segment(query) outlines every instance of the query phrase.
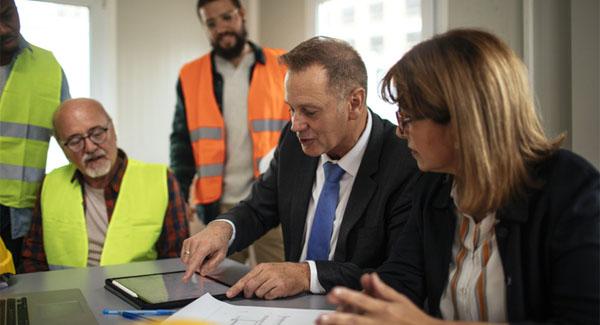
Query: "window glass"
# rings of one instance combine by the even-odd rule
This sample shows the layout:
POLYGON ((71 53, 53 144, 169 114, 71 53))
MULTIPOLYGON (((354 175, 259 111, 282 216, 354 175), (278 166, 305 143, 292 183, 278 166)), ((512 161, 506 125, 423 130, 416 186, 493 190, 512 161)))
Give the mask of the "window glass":
POLYGON ((421 32, 412 32, 406 34, 406 43, 409 48, 417 44, 421 39, 421 32))
POLYGON ((370 42, 371 51, 380 55, 382 55, 384 50, 383 37, 380 35, 376 36, 371 37, 370 42))
POLYGON ((421 5, 420 0, 406 0, 406 14, 409 15, 420 15, 421 11, 421 5))
POLYGON ((342 22, 345 24, 350 24, 354 23, 354 8, 352 7, 349 7, 342 9, 341 15, 342 17, 342 22))
MULTIPOLYGON (((89 19, 89 8, 84 6, 67 5, 48 2, 25 0, 15 0, 20 19, 22 36, 30 43, 39 47, 52 51, 64 71, 68 81, 70 93, 73 98, 90 96, 90 62, 89 19)), ((49 149, 46 170, 48 172, 57 167, 67 164, 68 162, 56 140, 52 138, 49 149)))
POLYGON ((370 19, 375 22, 380 21, 383 19, 383 3, 381 2, 377 2, 370 5, 370 19))
POLYGON ((347 41, 356 48, 365 62, 369 78, 367 103, 370 108, 382 117, 396 123, 394 106, 386 103, 379 97, 379 84, 382 78, 390 67, 401 58, 404 53, 421 40, 422 31, 421 0, 327 0, 316 2, 316 35, 323 35, 339 38, 347 41), (338 20, 328 18, 331 17, 342 17, 338 20))

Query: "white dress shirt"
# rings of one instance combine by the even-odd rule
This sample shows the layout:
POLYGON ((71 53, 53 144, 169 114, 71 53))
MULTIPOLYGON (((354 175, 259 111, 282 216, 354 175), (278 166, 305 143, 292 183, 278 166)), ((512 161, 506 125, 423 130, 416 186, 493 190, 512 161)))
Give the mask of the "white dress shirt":
MULTIPOLYGON (((506 299, 506 290, 504 282, 504 273, 496 238, 495 227, 497 220, 494 213, 489 213, 478 223, 469 215, 457 211, 455 234, 452 249, 452 255, 447 284, 440 301, 440 308, 443 319, 448 320, 495 322, 507 322, 506 299)), ((457 203, 456 190, 454 186, 450 194, 457 203)))
MULTIPOLYGON (((317 204, 324 182, 324 172, 323 165, 328 161, 339 164, 344 169, 345 173, 340 180, 340 188, 338 196, 338 202, 335 213, 332 233, 330 241, 329 261, 333 259, 341 225, 348 200, 350 196, 354 182, 370 137, 372 126, 372 119, 370 111, 367 111, 367 121, 365 129, 354 147, 340 159, 336 161, 329 158, 326 154, 322 154, 320 157, 315 180, 312 190, 312 194, 309 203, 307 213, 303 248, 299 262, 306 261, 308 242, 317 204)), ((325 293, 324 289, 318 280, 318 274, 314 261, 307 261, 310 268, 310 293, 325 293)), ((228 245, 231 245, 235 238, 236 230, 235 226, 230 220, 218 219, 212 222, 223 221, 229 223, 233 228, 233 233, 228 245)))
MULTIPOLYGON (((325 179, 324 170, 323 165, 327 162, 337 163, 346 172, 339 181, 340 187, 338 197, 338 203, 336 207, 332 232, 330 243, 329 260, 333 260, 338 239, 341 224, 343 220, 344 213, 353 187, 354 182, 370 137, 372 126, 372 118, 368 110, 366 127, 355 146, 339 160, 331 160, 327 154, 321 154, 316 174, 316 178, 312 188, 312 194, 308 206, 306 224, 304 234, 304 240, 303 249, 300 257, 300 261, 306 261, 308 243, 318 201, 325 179)), ((307 261, 309 265, 311 274, 310 285, 310 291, 313 293, 325 293, 324 289, 318 280, 318 276, 315 261, 307 261)))

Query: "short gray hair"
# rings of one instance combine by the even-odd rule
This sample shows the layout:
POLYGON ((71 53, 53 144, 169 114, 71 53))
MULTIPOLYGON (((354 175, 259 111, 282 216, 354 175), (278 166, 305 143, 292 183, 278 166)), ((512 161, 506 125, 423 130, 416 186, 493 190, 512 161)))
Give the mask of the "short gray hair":
POLYGON ((328 79, 328 89, 333 92, 338 100, 345 98, 353 89, 362 88, 367 92, 367 73, 365 65, 360 55, 348 42, 330 37, 320 36, 316 36, 301 43, 291 50, 279 57, 280 62, 285 65, 292 71, 302 71, 314 65, 320 65, 325 69, 328 79))

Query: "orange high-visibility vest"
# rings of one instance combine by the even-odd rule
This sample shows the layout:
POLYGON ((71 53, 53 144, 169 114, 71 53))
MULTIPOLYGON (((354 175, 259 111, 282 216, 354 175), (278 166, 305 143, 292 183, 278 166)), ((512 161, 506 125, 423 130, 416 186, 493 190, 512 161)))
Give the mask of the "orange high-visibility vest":
MULTIPOLYGON (((223 189, 223 174, 225 159, 225 127, 223 117, 214 95, 211 56, 208 54, 183 66, 180 72, 180 79, 185 102, 187 122, 195 160, 196 172, 199 180, 195 183, 195 204, 205 204, 214 202, 220 199, 223 189)), ((282 50, 262 47, 265 57, 265 64, 256 61, 249 88, 247 116, 253 149, 253 164, 255 177, 259 176, 258 165, 260 160, 277 144, 282 127, 290 120, 289 108, 285 102, 284 78, 287 68, 278 63, 278 56, 285 52, 282 50)))

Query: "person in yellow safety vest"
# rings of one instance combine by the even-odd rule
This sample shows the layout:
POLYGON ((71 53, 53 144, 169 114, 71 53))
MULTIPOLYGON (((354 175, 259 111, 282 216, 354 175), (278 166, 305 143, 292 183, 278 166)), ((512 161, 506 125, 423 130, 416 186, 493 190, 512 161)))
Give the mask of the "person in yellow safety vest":
MULTIPOLYGON (((181 68, 177 85, 177 101, 170 146, 171 166, 187 197, 191 185, 197 212, 200 219, 207 224, 248 196, 253 183, 260 173, 259 169, 260 161, 276 146, 282 128, 290 119, 289 109, 284 99, 284 80, 287 67, 278 63, 278 56, 284 54, 283 50, 259 46, 247 40, 245 9, 238 0, 198 0, 196 9, 213 49, 210 53, 186 64, 181 68)), ((256 262, 284 261, 281 229, 276 227, 254 245, 256 262)), ((243 262, 247 259, 249 252, 245 251, 230 258, 243 262)))
POLYGON ((0 0, 0 84, 0 217, 1 235, 7 248, 12 254, 15 264, 19 264, 23 236, 29 230, 36 194, 45 172, 47 151, 52 130, 51 121, 53 112, 60 103, 70 98, 68 83, 61 67, 51 52, 29 44, 20 33, 20 23, 18 11, 13 0, 0 0))
POLYGON ((178 256, 183 241, 189 234, 185 210, 185 201, 174 175, 165 165, 144 163, 127 157, 117 146, 117 138, 112 120, 100 103, 92 99, 79 98, 69 100, 58 107, 53 119, 56 136, 70 164, 52 171, 43 181, 34 212, 31 228, 24 240, 22 255, 22 271, 29 272, 75 267, 118 264, 178 256))

